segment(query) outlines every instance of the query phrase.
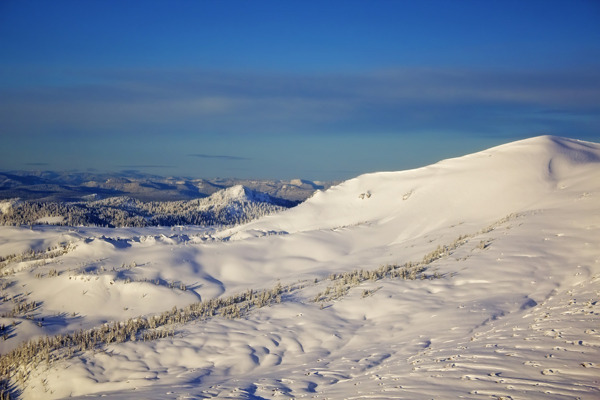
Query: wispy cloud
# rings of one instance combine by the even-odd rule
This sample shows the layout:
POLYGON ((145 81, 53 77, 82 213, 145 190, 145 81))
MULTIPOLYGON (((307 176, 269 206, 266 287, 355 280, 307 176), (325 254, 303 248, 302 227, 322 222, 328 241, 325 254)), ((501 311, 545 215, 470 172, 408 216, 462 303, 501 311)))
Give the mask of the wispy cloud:
POLYGON ((224 160, 237 161, 250 160, 250 158, 242 157, 238 156, 224 155, 220 155, 198 154, 188 154, 189 157, 194 157, 206 159, 219 159, 224 160))
MULTIPOLYGON (((347 74, 265 74, 246 72, 219 72, 200 70, 147 70, 75 71, 78 83, 62 86, 43 85, 5 89, 0 97, 0 129, 18 134, 30 132, 47 132, 49 127, 55 132, 118 132, 135 136, 155 132, 165 135, 175 131, 206 135, 216 132, 232 135, 252 134, 279 135, 336 134, 384 132, 408 133, 431 130, 482 132, 487 130, 506 131, 513 127, 531 126, 539 130, 549 126, 591 133, 600 128, 600 69, 546 70, 501 70, 405 68, 400 69, 347 74), (548 115, 547 110, 561 110, 560 114, 548 115)), ((237 160, 245 157, 197 154, 192 157, 237 160)))
POLYGON ((157 168, 161 169, 168 168, 176 168, 175 166, 171 165, 164 165, 144 164, 137 164, 133 165, 117 165, 118 168, 125 168, 132 169, 143 168, 141 169, 148 168, 157 168))
POLYGON ((48 166, 49 164, 50 163, 40 162, 27 162, 29 163, 24 163, 24 165, 33 166, 48 166))

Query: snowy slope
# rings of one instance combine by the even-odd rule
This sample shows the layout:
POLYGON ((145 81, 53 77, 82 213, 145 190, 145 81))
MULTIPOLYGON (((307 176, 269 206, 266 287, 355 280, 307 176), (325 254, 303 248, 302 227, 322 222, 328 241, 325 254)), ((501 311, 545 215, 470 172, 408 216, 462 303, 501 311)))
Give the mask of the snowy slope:
POLYGON ((485 221, 503 216, 509 213, 539 207, 540 203, 550 200, 557 191, 564 189, 567 181, 576 183, 578 175, 587 177, 599 167, 598 145, 569 139, 543 136, 495 147, 479 153, 443 161, 417 170, 367 174, 345 182, 324 192, 318 192, 310 199, 295 209, 226 232, 225 234, 254 229, 293 232, 369 223, 386 224, 401 224, 404 238, 446 225, 466 221, 485 221))
POLYGON ((22 252, 28 245, 39 253, 4 260, 1 313, 9 312, 20 298, 39 303, 34 311, 1 319, 10 329, 0 348, 5 355, 24 341, 44 334, 63 334, 137 316, 149 316, 197 301, 282 285, 286 289, 277 301, 232 320, 221 316, 163 327, 173 333, 170 337, 146 342, 140 340, 102 346, 93 351, 75 352, 74 357, 34 365, 14 364, 12 380, 23 398, 51 398, 101 396, 112 398, 302 398, 540 398, 598 398, 600 394, 600 302, 600 144, 546 136, 519 141, 415 170, 364 175, 317 194, 298 207, 220 233, 193 228, 79 229, 49 228, 34 230, 3 227, 0 231, 0 256, 22 252), (426 269, 416 281, 388 277, 345 283, 327 277, 359 269, 373 271, 385 264, 403 264, 413 260, 426 269), (440 257, 430 257, 439 245, 440 257), (17 370, 27 375, 20 383, 17 370))

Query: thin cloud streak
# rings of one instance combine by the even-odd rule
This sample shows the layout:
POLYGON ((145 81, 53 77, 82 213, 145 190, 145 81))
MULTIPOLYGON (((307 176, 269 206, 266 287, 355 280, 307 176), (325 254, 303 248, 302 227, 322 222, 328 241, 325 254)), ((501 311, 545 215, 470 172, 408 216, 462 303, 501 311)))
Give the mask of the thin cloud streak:
POLYGON ((7 132, 8 148, 23 150, 0 153, 6 165, 15 165, 21 160, 47 159, 47 154, 52 154, 58 162, 102 168, 108 156, 117 164, 160 165, 178 160, 178 166, 166 171, 219 177, 224 166, 247 165, 244 175, 295 176, 323 179, 350 175, 325 172, 336 169, 367 171, 423 165, 426 157, 407 147, 416 136, 431 143, 445 143, 435 159, 461 154, 446 149, 459 147, 468 150, 541 134, 575 137, 600 142, 600 69, 547 70, 543 71, 508 71, 413 68, 346 74, 264 74, 248 72, 214 72, 203 70, 141 70, 79 71, 75 81, 61 86, 36 84, 18 89, 8 87, 0 92, 0 132, 7 132), (311 173, 302 165, 307 163, 324 172, 311 173), (395 154, 380 155, 394 147, 395 154), (480 147, 470 143, 479 138, 480 147), (205 152, 191 154, 196 149, 205 152))
POLYGON ((237 161, 250 160, 250 158, 244 157, 235 156, 227 155, 219 155, 197 154, 188 154, 189 157, 193 157, 207 159, 219 159, 224 160, 237 161))
POLYGON ((419 127, 425 129, 478 130, 495 119, 479 122, 477 115, 492 116, 514 112, 521 115, 539 113, 549 109, 559 109, 568 114, 582 115, 600 125, 600 70, 496 71, 433 69, 422 68, 393 70, 358 74, 277 74, 271 75, 242 72, 181 71, 177 70, 139 71, 132 70, 93 72, 86 76, 90 83, 56 87, 39 85, 17 90, 8 87, 0 97, 0 128, 17 133, 42 132, 49 129, 78 131, 101 130, 105 132, 128 131, 190 130, 193 125, 200 132, 220 131, 238 135, 253 127, 254 131, 270 134, 309 132, 349 132, 370 129, 401 132, 419 127))
POLYGON ((130 169, 141 168, 176 168, 176 166, 170 165, 153 165, 151 164, 147 165, 141 164, 143 165, 117 165, 118 168, 126 168, 130 169))

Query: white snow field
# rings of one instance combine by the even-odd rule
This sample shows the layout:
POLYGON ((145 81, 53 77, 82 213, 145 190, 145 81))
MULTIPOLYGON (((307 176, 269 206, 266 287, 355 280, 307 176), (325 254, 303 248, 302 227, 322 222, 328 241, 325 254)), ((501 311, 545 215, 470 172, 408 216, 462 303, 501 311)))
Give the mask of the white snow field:
MULTIPOLYGON (((210 231, 197 227, 119 229, 48 227, 0 227, 0 256, 17 255, 2 261, 1 322, 5 326, 0 348, 5 360, 12 356, 9 371, 12 394, 24 399, 78 398, 141 399, 262 398, 379 399, 599 399, 600 391, 600 144, 542 135, 413 170, 362 175, 313 196, 298 207, 226 230, 210 231), (222 314, 167 324, 155 329, 168 337, 143 341, 143 330, 85 351, 78 348, 14 358, 14 349, 44 335, 67 334, 134 318, 139 320, 196 302, 276 287, 274 300, 247 308, 234 305, 222 314), (414 272, 413 279, 368 273, 389 264, 414 272), (361 274, 344 274, 357 270, 366 270, 361 274)), ((392 267, 378 271, 401 271, 392 267)))

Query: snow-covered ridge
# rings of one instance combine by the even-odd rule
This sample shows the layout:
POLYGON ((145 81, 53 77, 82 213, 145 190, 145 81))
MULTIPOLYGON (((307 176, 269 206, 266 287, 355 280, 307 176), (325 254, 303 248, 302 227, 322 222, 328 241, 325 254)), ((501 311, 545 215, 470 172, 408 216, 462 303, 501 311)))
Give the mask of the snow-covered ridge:
POLYGON ((552 136, 540 136, 503 145, 465 156, 441 161, 429 166, 407 171, 371 173, 346 181, 323 192, 318 191, 309 199, 294 209, 224 232, 225 236, 234 235, 241 230, 298 232, 369 223, 402 225, 406 237, 417 234, 421 231, 439 226, 477 220, 490 221, 512 212, 517 212, 536 207, 553 193, 565 188, 567 180, 600 170, 600 144, 552 136))

